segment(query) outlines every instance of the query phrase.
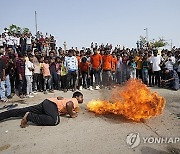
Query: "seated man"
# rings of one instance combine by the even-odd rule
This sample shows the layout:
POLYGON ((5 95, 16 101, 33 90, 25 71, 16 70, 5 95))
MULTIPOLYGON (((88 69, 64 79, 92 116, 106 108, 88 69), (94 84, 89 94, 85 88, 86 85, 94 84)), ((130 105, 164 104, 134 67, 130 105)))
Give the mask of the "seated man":
POLYGON ((166 80, 161 80, 161 83, 163 87, 167 85, 168 86, 170 86, 168 87, 174 90, 179 90, 179 78, 177 72, 174 70, 168 70, 166 67, 164 71, 166 75, 167 80, 166 78, 166 80))
POLYGON ((43 102, 37 105, 32 106, 23 108, 15 109, 14 109, 0 113, 0 121, 12 117, 23 117, 21 123, 20 127, 25 128, 26 126, 28 121, 29 121, 41 126, 54 126, 59 124, 60 120, 59 116, 60 114, 64 114, 68 113, 71 118, 75 118, 77 115, 77 110, 79 106, 78 103, 83 103, 83 94, 79 92, 75 92, 72 98, 68 99, 62 97, 52 98, 45 99, 43 102))

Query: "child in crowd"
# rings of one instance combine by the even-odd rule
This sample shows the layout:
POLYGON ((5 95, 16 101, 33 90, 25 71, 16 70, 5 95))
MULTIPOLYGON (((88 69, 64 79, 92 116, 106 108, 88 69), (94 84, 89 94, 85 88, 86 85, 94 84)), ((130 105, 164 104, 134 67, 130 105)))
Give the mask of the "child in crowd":
POLYGON ((28 58, 30 60, 25 63, 25 74, 27 85, 26 89, 27 87, 27 97, 30 98, 34 97, 32 94, 32 89, 33 75, 34 68, 33 61, 33 55, 31 54, 29 54, 28 58))
POLYGON ((67 70, 64 65, 64 59, 62 56, 61 60, 62 62, 60 76, 61 74, 60 78, 61 82, 61 88, 65 93, 67 90, 67 83, 66 85, 67 81, 67 70))
POLYGON ((47 56, 44 61, 44 63, 42 63, 42 70, 44 81, 44 94, 47 94, 47 83, 48 85, 49 91, 51 88, 51 76, 49 66, 49 59, 47 56))
POLYGON ((43 92, 43 87, 44 89, 43 84, 44 86, 43 72, 42 70, 43 68, 44 57, 42 56, 40 56, 39 59, 40 70, 39 83, 39 92, 43 92))
POLYGON ((60 90, 60 83, 61 77, 60 79, 61 73, 61 69, 62 63, 60 57, 56 57, 56 69, 58 80, 57 84, 58 82, 57 89, 60 90))
POLYGON ((81 60, 80 64, 79 65, 80 69, 80 73, 81 79, 79 91, 80 89, 81 91, 83 86, 86 90, 88 85, 87 84, 89 76, 90 78, 89 73, 89 63, 87 62, 87 58, 85 57, 84 56, 81 60))

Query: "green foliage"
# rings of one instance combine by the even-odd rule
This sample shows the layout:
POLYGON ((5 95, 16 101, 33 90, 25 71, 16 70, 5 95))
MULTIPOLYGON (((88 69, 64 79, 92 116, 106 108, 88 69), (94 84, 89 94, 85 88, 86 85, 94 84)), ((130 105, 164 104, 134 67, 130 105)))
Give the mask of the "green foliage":
POLYGON ((22 34, 27 33, 28 33, 31 31, 27 28, 22 28, 14 24, 13 24, 9 26, 9 32, 14 33, 24 33, 22 34))
POLYGON ((27 33, 31 31, 27 28, 23 28, 22 32, 25 33, 27 33))
POLYGON ((157 48, 166 46, 168 43, 164 40, 160 38, 160 39, 155 41, 153 44, 154 47, 157 48))

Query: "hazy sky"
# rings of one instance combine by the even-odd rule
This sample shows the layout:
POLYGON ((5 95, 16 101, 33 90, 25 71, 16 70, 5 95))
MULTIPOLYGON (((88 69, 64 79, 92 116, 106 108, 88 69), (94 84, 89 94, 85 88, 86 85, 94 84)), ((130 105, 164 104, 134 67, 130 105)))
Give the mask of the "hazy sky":
POLYGON ((180 0, 28 0, 0 0, 0 31, 12 24, 15 24, 21 27, 28 27, 34 34, 35 30, 35 22, 34 11, 37 10, 38 25, 38 29, 44 33, 47 32, 53 34, 57 40, 58 46, 62 46, 63 42, 66 41, 69 48, 73 46, 78 46, 79 48, 83 46, 88 47, 92 41, 106 44, 107 42, 115 45, 119 44, 124 45, 127 47, 136 47, 136 42, 139 38, 140 35, 145 36, 144 28, 148 27, 149 40, 156 39, 163 36, 166 40, 172 39, 174 45, 180 48, 180 0))

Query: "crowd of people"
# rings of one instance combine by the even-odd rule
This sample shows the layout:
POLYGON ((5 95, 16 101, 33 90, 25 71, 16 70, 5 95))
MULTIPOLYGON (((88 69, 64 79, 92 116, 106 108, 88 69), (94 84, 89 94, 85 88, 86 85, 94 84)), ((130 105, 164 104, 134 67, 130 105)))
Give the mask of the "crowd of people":
POLYGON ((160 54, 156 49, 149 48, 147 49, 131 49, 127 48, 120 49, 119 45, 113 48, 112 44, 100 45, 92 42, 89 48, 83 48, 79 51, 77 47, 68 50, 56 47, 56 41, 54 36, 44 36, 39 33, 34 38, 30 33, 20 34, 14 34, 5 30, 0 37, 0 95, 1 101, 5 102, 16 94, 22 98, 28 97, 29 98, 33 97, 39 92, 46 94, 49 92, 52 93, 56 90, 61 90, 65 92, 69 90, 76 91, 76 89, 82 90, 83 88, 91 90, 97 90, 101 88, 113 88, 114 86, 123 84, 131 78, 134 79, 140 79, 148 86, 168 87, 175 90, 179 90, 180 66, 180 49, 174 48, 170 51, 166 50, 162 50, 160 54))

